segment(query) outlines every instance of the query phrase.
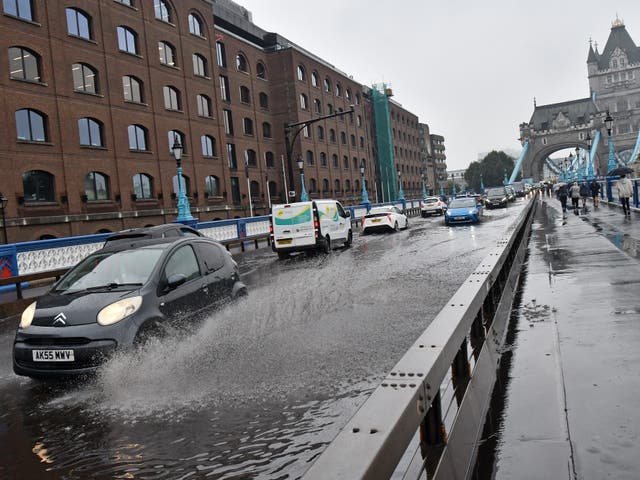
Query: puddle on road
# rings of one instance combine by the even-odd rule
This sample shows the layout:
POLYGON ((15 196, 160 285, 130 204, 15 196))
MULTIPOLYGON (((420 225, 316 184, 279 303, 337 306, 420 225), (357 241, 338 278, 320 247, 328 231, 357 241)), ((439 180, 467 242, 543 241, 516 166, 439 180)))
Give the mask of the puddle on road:
MULTIPOLYGON (((633 238, 629 234, 618 231, 607 225, 602 225, 597 222, 590 222, 593 227, 603 236, 616 246, 620 250, 637 259, 640 259, 640 240, 633 238)), ((586 218, 584 221, 588 221, 586 218)))

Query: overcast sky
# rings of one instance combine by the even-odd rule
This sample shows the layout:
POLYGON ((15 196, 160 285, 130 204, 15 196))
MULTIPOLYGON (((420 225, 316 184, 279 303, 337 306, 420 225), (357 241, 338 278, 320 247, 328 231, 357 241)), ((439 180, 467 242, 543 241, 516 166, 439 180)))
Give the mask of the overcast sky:
POLYGON ((386 82, 394 89, 394 99, 430 126, 431 132, 444 135, 448 169, 464 168, 482 152, 505 149, 520 151, 519 124, 530 119, 533 112, 533 97, 541 105, 589 97, 586 61, 590 37, 603 49, 616 14, 623 20, 636 45, 640 45, 640 0, 583 1, 539 0, 524 2, 517 0, 486 0, 482 2, 470 0, 398 0, 383 3, 360 0, 324 0, 313 4, 298 0, 235 0, 253 13, 253 22, 265 30, 278 33, 325 60, 363 84, 386 82))

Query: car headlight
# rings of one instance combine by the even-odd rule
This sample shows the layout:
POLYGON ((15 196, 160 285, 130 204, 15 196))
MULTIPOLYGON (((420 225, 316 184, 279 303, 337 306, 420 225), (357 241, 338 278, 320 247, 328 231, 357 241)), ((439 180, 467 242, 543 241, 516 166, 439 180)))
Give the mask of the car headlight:
POLYGON ((445 213, 446 216, 450 216, 451 213, 447 210, 445 213))
POLYGON ((142 296, 135 296, 118 301, 105 307, 98 313, 97 318, 98 323, 103 326, 106 326, 114 324, 131 315, 139 309, 142 303, 142 296))
POLYGON ((36 303, 38 302, 34 302, 28 306, 23 312, 21 318, 20 324, 20 328, 26 328, 30 326, 34 317, 36 308, 36 303))
POLYGON ((471 215, 473 215, 477 213, 477 210, 473 209, 470 209, 468 213, 471 215))

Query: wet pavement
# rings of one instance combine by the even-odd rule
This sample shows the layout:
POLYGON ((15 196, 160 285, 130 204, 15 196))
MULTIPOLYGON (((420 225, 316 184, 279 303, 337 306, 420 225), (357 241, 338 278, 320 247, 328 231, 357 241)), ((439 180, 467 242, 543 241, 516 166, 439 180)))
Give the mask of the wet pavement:
POLYGON ((540 201, 533 227, 526 273, 514 315, 515 323, 508 340, 509 355, 502 357, 509 363, 501 395, 504 408, 496 420, 497 431, 484 439, 495 451, 494 464, 490 474, 480 477, 495 479, 640 479, 640 413, 638 409, 640 388, 640 250, 640 214, 635 212, 626 220, 618 207, 603 205, 584 215, 567 214, 563 220, 558 200, 547 198, 540 201))

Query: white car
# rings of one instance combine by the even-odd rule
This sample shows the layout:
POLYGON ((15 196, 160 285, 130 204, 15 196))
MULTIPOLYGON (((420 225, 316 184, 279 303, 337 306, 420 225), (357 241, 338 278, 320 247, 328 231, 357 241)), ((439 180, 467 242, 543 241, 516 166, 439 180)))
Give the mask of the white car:
POLYGON ((433 214, 443 215, 446 209, 446 205, 440 198, 436 197, 427 197, 420 202, 421 214, 422 217, 426 217, 433 214))
POLYGON ((374 231, 383 230, 389 230, 396 231, 408 228, 408 219, 397 206, 381 206, 372 208, 362 219, 362 234, 367 234, 374 231))

